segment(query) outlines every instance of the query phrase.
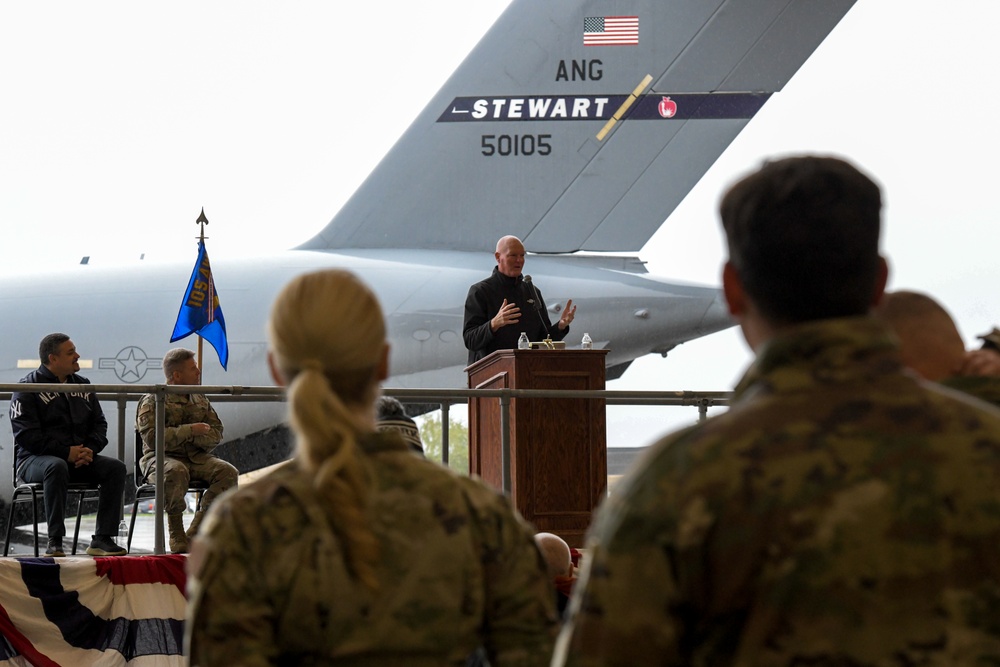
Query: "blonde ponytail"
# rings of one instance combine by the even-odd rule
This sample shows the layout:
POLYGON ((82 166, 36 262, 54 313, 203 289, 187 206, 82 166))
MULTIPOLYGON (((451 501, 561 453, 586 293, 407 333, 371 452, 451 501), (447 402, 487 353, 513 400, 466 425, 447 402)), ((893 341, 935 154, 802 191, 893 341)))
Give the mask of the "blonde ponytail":
POLYGON ((373 429, 373 405, 378 393, 377 370, 385 352, 385 328, 378 302, 368 288, 347 271, 329 270, 300 276, 287 285, 275 301, 268 327, 272 356, 288 387, 289 420, 297 438, 297 456, 303 469, 312 475, 315 488, 331 526, 343 544, 345 561, 352 574, 371 590, 378 587, 375 564, 379 556, 378 542, 370 529, 366 515, 370 485, 358 451, 357 438, 373 429))

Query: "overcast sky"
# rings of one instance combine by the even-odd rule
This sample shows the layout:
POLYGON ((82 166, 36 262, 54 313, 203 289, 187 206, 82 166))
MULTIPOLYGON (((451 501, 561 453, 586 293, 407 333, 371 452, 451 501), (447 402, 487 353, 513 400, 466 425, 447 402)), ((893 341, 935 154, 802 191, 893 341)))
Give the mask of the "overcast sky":
MULTIPOLYGON (((194 261, 195 217, 205 207, 213 259, 261 253, 302 243, 327 223, 507 5, 503 0, 430 0, 424 3, 391 2, 372 13, 370 3, 295 2, 60 2, 3 4, 0 19, 0 270, 74 265, 86 254, 95 265, 179 259, 194 261), (455 28, 429 39, 416 29, 431 22, 455 28)), ((770 155, 807 152, 835 153, 850 158, 884 184, 887 205, 883 248, 891 264, 890 288, 925 290, 948 306, 968 342, 1000 321, 996 293, 1000 285, 998 168, 1000 134, 997 130, 1000 4, 993 0, 915 1, 860 0, 782 92, 772 98, 641 252, 656 274, 716 285, 724 255, 715 209, 723 187, 770 155)), ((732 330, 682 345, 665 359, 648 357, 636 363, 612 389, 728 390, 751 358, 737 331, 732 330)), ((610 444, 645 444, 652 435, 694 416, 692 411, 664 419, 663 412, 646 409, 609 422, 610 444)))

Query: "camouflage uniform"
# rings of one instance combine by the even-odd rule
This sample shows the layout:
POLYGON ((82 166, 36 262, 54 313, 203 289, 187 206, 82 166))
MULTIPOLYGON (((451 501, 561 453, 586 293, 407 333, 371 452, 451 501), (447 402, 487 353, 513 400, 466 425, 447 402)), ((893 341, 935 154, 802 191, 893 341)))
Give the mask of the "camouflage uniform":
POLYGON ((904 373, 895 346, 884 326, 870 318, 847 318, 796 326, 767 343, 738 387, 729 412, 663 439, 646 453, 599 511, 587 541, 590 548, 553 665, 798 665, 851 666, 999 664, 1000 660, 1000 411, 904 373))
POLYGON ((207 516, 189 562, 188 604, 185 647, 193 665, 310 665, 423 666, 462 665, 479 644, 485 645, 492 665, 549 665, 556 622, 551 586, 531 531, 504 497, 480 483, 413 454, 396 432, 373 433, 362 441, 363 463, 373 486, 367 520, 381 546, 376 569, 380 588, 374 594, 347 574, 337 537, 320 508, 311 482, 294 460, 247 486, 220 499, 207 516))
POLYGON ((971 395, 996 406, 1000 407, 1000 377, 988 376, 952 376, 941 381, 942 385, 971 395))
MULTIPOLYGON (((214 456, 212 452, 222 439, 223 425, 207 398, 200 394, 165 394, 165 421, 164 444, 166 473, 164 478, 165 510, 166 514, 181 514, 186 508, 184 497, 189 487, 189 479, 204 480, 210 484, 202 500, 202 508, 207 510, 216 496, 237 485, 238 471, 233 465, 214 456), (190 426, 195 423, 206 423, 212 428, 209 434, 197 436, 192 435, 190 426)), ((155 397, 148 393, 141 400, 137 409, 136 423, 143 442, 143 455, 139 465, 143 473, 153 482, 155 469, 155 397)))

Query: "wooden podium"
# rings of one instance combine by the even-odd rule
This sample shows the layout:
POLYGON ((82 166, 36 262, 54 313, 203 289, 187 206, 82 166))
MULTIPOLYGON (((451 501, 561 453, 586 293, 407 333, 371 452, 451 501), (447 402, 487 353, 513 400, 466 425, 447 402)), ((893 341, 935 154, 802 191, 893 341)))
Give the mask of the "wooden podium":
MULTIPOLYGON (((606 494, 607 471, 605 399, 584 398, 512 398, 509 407, 510 495, 516 508, 538 531, 556 533, 574 547, 581 547, 593 511, 606 494)), ((605 350, 499 350, 467 367, 469 389, 605 390, 605 350)), ((500 398, 471 398, 469 404, 470 472, 502 490, 503 467, 500 398)))

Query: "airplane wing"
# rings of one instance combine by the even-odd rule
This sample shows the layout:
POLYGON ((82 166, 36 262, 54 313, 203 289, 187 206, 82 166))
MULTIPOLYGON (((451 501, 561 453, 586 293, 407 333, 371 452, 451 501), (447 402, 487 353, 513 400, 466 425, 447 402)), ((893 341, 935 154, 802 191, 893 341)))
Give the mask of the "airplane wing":
MULTIPOLYGON (((515 0, 344 207, 320 233, 300 247, 304 249, 421 248, 480 251, 492 247, 503 233, 519 236, 531 252, 638 251, 773 93, 779 91, 851 7, 855 0, 635 0, 611 3, 594 0, 515 0)), ((370 93, 370 103, 390 103, 405 109, 405 100, 393 99, 391 85, 370 93)))

